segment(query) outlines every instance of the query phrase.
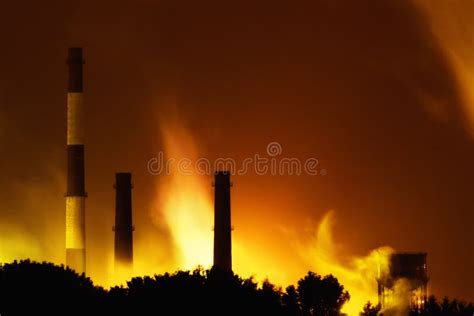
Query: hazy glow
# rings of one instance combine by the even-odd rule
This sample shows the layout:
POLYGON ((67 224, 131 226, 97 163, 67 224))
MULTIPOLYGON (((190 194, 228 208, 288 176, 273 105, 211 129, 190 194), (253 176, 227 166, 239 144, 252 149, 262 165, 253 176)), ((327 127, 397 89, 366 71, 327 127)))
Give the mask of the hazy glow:
MULTIPOLYGON (((161 210, 170 229, 178 255, 178 268, 191 269, 199 265, 209 268, 212 264, 213 235, 211 230, 213 223, 213 209, 211 179, 194 175, 186 175, 178 173, 175 167, 171 167, 171 175, 163 176, 159 184, 159 191, 157 195, 161 201, 161 210)), ((307 242, 303 242, 300 234, 289 234, 289 243, 294 242, 296 246, 296 251, 303 259, 303 264, 298 272, 298 278, 303 277, 307 271, 307 267, 321 275, 334 274, 351 294, 351 301, 344 306, 343 311, 351 315, 357 315, 367 301, 378 303, 376 279, 379 270, 388 268, 388 256, 392 251, 389 247, 382 247, 372 251, 365 257, 353 257, 347 263, 343 262, 338 254, 339 246, 332 240, 333 212, 328 212, 324 217, 318 227, 314 236, 307 242)), ((272 252, 263 252, 256 247, 252 247, 252 242, 241 238, 233 232, 233 266, 235 272, 245 277, 253 275, 257 280, 261 281, 268 276, 272 282, 283 287, 297 281, 294 277, 296 271, 288 271, 288 263, 272 260, 272 252)), ((167 155, 176 159, 185 158, 194 159, 198 158, 198 147, 190 134, 182 126, 169 124, 164 126, 163 134, 165 146, 164 150, 167 155)), ((231 209, 235 216, 236 209, 231 209)))
MULTIPOLYGON (((176 172, 176 166, 172 166, 170 175, 157 176, 157 186, 156 199, 153 204, 151 217, 157 227, 167 226, 171 235, 171 243, 167 245, 163 240, 164 236, 147 232, 134 240, 134 267, 114 267, 113 248, 100 258, 89 258, 88 273, 97 284, 107 287, 123 283, 132 276, 151 275, 179 269, 192 269, 199 265, 208 268, 212 266, 213 252, 213 196, 212 177, 208 176, 188 175, 176 172), (106 264, 99 270, 99 265, 106 264)), ((290 227, 277 227, 276 233, 283 234, 294 252, 284 253, 285 260, 277 260, 282 257, 278 244, 270 249, 259 243, 261 240, 270 245, 274 236, 259 236, 256 232, 249 235, 240 234, 239 227, 233 233, 233 263, 234 271, 244 277, 254 276, 259 282, 268 277, 276 285, 284 287, 290 284, 294 284, 310 269, 322 275, 331 274, 337 277, 350 293, 352 299, 342 310, 350 315, 357 315, 367 301, 378 302, 376 280, 378 271, 387 267, 390 248, 385 247, 374 250, 365 257, 355 257, 348 260, 342 260, 340 248, 332 238, 333 212, 328 212, 319 224, 316 230, 309 235, 299 228, 290 233, 290 227)), ((181 125, 168 123, 161 125, 164 146, 163 150, 167 156, 177 159, 182 158, 197 159, 200 154, 196 141, 181 125)), ((32 241, 10 235, 7 245, 13 245, 0 260, 10 261, 16 258, 37 257, 40 251, 32 241)), ((239 210, 233 207, 232 211, 234 219, 239 210)))
MULTIPOLYGON (((160 220, 164 219, 169 228, 174 244, 175 264, 168 270, 185 269, 192 269, 198 266, 209 268, 213 265, 213 197, 212 176, 198 176, 194 171, 192 176, 177 172, 177 165, 175 164, 170 167, 171 175, 161 175, 158 186, 156 207, 153 212, 162 214, 164 216, 153 215, 154 220, 158 226, 160 220)), ((255 244, 255 240, 249 239, 239 234, 238 227, 232 234, 232 262, 234 272, 244 277, 253 276, 258 282, 268 278, 273 282, 283 286, 296 281, 295 275, 302 276, 303 271, 288 271, 288 263, 276 261, 271 252, 268 252, 255 244)), ((203 155, 198 150, 197 142, 185 128, 177 121, 172 122, 168 117, 165 123, 161 123, 165 155, 178 161, 183 157, 194 161, 203 155)), ((232 207, 232 217, 235 218, 239 210, 232 207)))
POLYGON ((431 29, 438 43, 445 55, 447 61, 458 82, 459 91, 463 108, 466 114, 467 127, 473 137, 474 135, 474 29, 472 22, 474 19, 474 2, 470 1, 457 0, 447 1, 432 1, 414 0, 415 4, 419 7, 420 11, 425 14, 431 29))
MULTIPOLYGON (((161 202, 161 210, 170 229, 176 248, 178 256, 178 269, 192 269, 199 265, 210 267, 212 263, 213 241, 212 227, 213 223, 213 211, 211 179, 204 177, 182 174, 177 171, 177 165, 171 165, 171 175, 163 175, 159 185, 158 196, 161 202)), ((186 130, 177 126, 164 126, 163 133, 165 155, 178 160, 182 158, 198 159, 198 152, 193 138, 188 134, 186 130)))
POLYGON ((411 289, 411 285, 409 280, 403 278, 396 281, 392 289, 390 290, 386 300, 387 307, 386 311, 391 311, 397 315, 403 315, 407 314, 407 311, 410 305, 410 301, 412 296, 411 289))
POLYGON ((41 250, 39 243, 30 238, 29 236, 16 227, 11 227, 3 225, 0 228, 2 232, 0 236, 0 243, 1 247, 0 256, 0 263, 5 263, 10 262, 14 260, 26 259, 31 258, 39 258, 41 250))
POLYGON ((65 241, 64 198, 62 193, 65 186, 63 174, 55 168, 47 168, 50 175, 47 182, 23 181, 10 181, 14 191, 22 197, 12 206, 8 204, 1 206, 5 208, 12 208, 17 216, 13 217, 2 217, 0 224, 0 262, 10 262, 14 260, 27 259, 52 262, 58 264, 65 263, 65 241), (37 216, 25 216, 25 214, 40 214, 37 216), (56 199, 57 195, 61 197, 56 199))
POLYGON ((358 315, 365 303, 370 300, 375 305, 378 301, 376 278, 379 270, 383 270, 387 268, 389 263, 389 254, 394 251, 388 247, 382 247, 374 250, 364 257, 356 257, 350 258, 344 262, 339 253, 340 247, 334 242, 332 234, 332 229, 334 221, 333 216, 334 212, 330 211, 324 217, 320 223, 313 238, 309 244, 299 244, 298 248, 301 256, 306 259, 312 270, 322 275, 333 274, 339 281, 349 292, 351 297, 349 302, 345 304, 342 311, 350 315, 358 315))

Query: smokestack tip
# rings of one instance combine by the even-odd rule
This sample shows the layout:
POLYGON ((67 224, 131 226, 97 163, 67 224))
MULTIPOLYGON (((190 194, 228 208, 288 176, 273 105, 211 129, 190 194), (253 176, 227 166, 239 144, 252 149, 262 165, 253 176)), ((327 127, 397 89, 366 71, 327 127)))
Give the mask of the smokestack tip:
POLYGON ((126 188, 128 187, 133 188, 133 186, 131 182, 132 174, 128 172, 118 172, 115 174, 116 180, 114 187, 115 185, 115 188, 126 188))
POLYGON ((224 171, 217 171, 213 174, 217 177, 218 176, 230 176, 230 171, 226 170, 222 170, 224 171))
POLYGON ((230 182, 230 171, 216 171, 215 174, 214 184, 213 185, 217 187, 228 187, 232 186, 230 182))
POLYGON ((116 175, 116 179, 131 179, 132 174, 129 172, 118 172, 114 175, 116 175))
POLYGON ((83 56, 83 51, 82 47, 70 47, 68 50, 68 63, 78 63, 82 64, 84 63, 83 56))

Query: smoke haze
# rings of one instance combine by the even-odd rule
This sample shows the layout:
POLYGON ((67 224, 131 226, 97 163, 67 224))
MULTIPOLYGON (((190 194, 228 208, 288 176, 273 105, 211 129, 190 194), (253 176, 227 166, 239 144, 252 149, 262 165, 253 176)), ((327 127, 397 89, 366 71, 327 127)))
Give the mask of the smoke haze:
MULTIPOLYGON (((254 174, 234 176, 232 194, 233 235, 241 249, 254 256, 253 267, 234 253, 236 271, 274 275, 276 282, 294 282, 311 267, 295 250, 287 231, 294 230, 304 240, 307 222, 320 223, 329 209, 336 209, 335 240, 343 246, 345 258, 364 257, 378 247, 388 245, 399 251, 427 251, 431 294, 474 300, 472 287, 474 255, 470 250, 473 197, 472 190, 474 147, 471 135, 472 107, 472 23, 470 2, 458 0, 430 7, 414 1, 308 1, 294 2, 242 1, 232 4, 220 1, 45 1, 5 2, 0 13, 0 36, 3 40, 0 70, 0 261, 28 255, 39 260, 64 261, 64 236, 66 149, 66 54, 68 46, 84 46, 85 63, 86 131, 85 153, 86 175, 87 266, 93 279, 102 284, 111 283, 114 210, 114 172, 133 171, 133 201, 136 274, 170 271, 179 266, 182 255, 162 202, 170 180, 148 174, 147 161, 168 147, 161 132, 166 117, 176 117, 169 104, 168 95, 176 96, 183 125, 200 153, 211 160, 228 156, 240 161, 257 153, 264 153, 268 142, 277 141, 283 148, 282 157, 316 158, 328 172, 327 176, 258 176, 254 174), (283 269, 286 277, 277 279, 283 269)), ((212 177, 199 182, 199 190, 210 193, 212 177)))

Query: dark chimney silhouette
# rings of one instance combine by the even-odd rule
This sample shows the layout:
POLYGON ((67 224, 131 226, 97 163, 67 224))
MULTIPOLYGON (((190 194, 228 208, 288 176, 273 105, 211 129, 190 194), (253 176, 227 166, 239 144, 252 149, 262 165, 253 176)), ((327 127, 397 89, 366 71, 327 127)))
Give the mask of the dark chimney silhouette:
POLYGON ((133 238, 132 234, 134 229, 132 223, 132 196, 131 192, 132 188, 131 177, 131 173, 116 173, 116 180, 115 184, 116 194, 116 202, 115 225, 113 229, 115 233, 115 241, 114 245, 115 255, 115 265, 126 266, 133 266, 133 238))
POLYGON ((230 195, 230 189, 231 185, 230 178, 230 172, 226 171, 219 171, 215 173, 215 180, 214 184, 215 188, 214 211, 214 268, 223 271, 228 272, 232 271, 231 239, 231 218, 230 195))

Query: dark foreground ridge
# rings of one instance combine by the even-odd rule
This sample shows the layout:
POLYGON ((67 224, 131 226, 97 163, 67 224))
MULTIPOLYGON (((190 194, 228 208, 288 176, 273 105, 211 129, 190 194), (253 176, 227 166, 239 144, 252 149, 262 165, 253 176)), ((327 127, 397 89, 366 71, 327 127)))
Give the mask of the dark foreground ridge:
MULTIPOLYGON (((109 315, 243 315, 306 316, 313 315, 324 316, 340 315, 341 308, 350 297, 336 278, 330 275, 323 277, 311 271, 294 286, 290 286, 283 290, 266 281, 259 286, 252 278, 244 279, 234 274, 217 270, 209 270, 179 271, 172 274, 156 275, 152 277, 136 277, 129 281, 126 286, 116 287, 106 290, 93 284, 90 279, 68 268, 44 262, 39 263, 27 260, 3 265, 0 269, 0 312, 1 316, 18 315, 92 315, 98 314, 109 315)), ((473 316, 473 306, 455 301, 444 300, 440 304, 432 297, 426 309, 416 315, 459 315, 473 316)), ((362 315, 377 315, 377 306, 367 305, 362 315)))

